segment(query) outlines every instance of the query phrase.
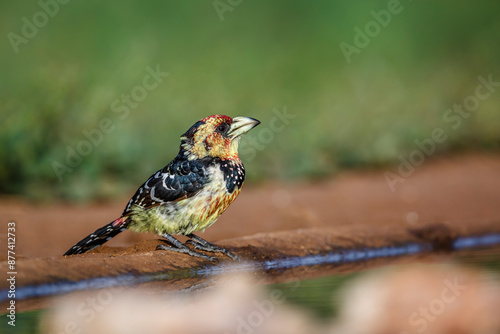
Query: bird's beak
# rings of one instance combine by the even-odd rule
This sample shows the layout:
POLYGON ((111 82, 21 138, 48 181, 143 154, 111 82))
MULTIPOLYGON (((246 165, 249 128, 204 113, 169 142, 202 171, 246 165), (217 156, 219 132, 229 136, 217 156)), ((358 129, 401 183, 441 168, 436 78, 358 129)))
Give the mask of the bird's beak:
POLYGON ((236 138, 246 133, 261 123, 261 122, 256 119, 248 117, 234 117, 230 129, 228 133, 228 136, 232 139, 236 138))

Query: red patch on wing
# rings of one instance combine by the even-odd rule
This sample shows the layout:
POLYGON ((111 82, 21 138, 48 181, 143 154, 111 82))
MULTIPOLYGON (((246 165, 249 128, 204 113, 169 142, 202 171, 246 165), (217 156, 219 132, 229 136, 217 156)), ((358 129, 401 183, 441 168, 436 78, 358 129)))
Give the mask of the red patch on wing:
POLYGON ((125 221, 126 220, 122 217, 117 219, 112 223, 113 228, 114 227, 116 227, 122 225, 125 221))

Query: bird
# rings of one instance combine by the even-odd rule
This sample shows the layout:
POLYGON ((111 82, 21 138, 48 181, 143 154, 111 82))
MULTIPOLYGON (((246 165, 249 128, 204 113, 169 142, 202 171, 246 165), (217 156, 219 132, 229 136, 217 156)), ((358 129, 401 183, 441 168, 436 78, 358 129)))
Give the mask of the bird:
POLYGON ((64 255, 82 254, 103 244, 121 232, 127 229, 138 232, 153 232, 164 238, 155 250, 169 250, 212 261, 217 261, 216 257, 210 256, 199 251, 224 254, 234 260, 240 260, 237 255, 213 244, 194 234, 194 232, 203 231, 214 223, 236 198, 240 193, 245 180, 245 168, 237 153, 241 136, 261 123, 257 119, 249 117, 232 117, 216 114, 204 118, 192 125, 180 138, 181 142, 179 152, 174 159, 147 179, 131 198, 120 217, 100 228, 73 246, 64 255), (184 244, 172 235, 185 235, 190 239, 184 244))

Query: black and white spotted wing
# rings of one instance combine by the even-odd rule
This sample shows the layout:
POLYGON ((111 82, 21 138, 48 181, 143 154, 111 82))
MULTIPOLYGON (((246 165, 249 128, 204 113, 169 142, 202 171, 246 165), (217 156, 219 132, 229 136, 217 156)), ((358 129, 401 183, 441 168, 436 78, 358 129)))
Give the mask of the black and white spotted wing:
POLYGON ((122 215, 123 216, 127 215, 130 211, 133 205, 145 207, 151 207, 164 203, 176 201, 193 196, 209 181, 208 168, 214 161, 210 158, 199 159, 190 161, 185 159, 180 153, 175 159, 162 169, 153 174, 136 192, 127 205, 122 215))

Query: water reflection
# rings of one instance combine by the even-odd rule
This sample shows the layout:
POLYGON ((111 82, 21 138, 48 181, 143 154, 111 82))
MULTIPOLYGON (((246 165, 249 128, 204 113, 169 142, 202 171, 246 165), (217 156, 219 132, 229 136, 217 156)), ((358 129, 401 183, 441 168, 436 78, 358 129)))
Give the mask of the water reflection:
POLYGON ((443 333, 498 333, 500 329, 500 319, 497 314, 500 307, 500 281, 490 270, 463 265, 459 263, 430 263, 397 266, 338 277, 265 286, 256 284, 252 276, 245 273, 218 277, 216 286, 198 292, 159 294, 151 289, 107 289, 67 296, 57 300, 54 309, 48 312, 44 320, 44 333, 64 332, 69 322, 79 333, 133 333, 138 332, 192 334, 208 333, 313 334, 332 334, 443 333), (317 313, 319 304, 329 305, 321 312, 317 313))

